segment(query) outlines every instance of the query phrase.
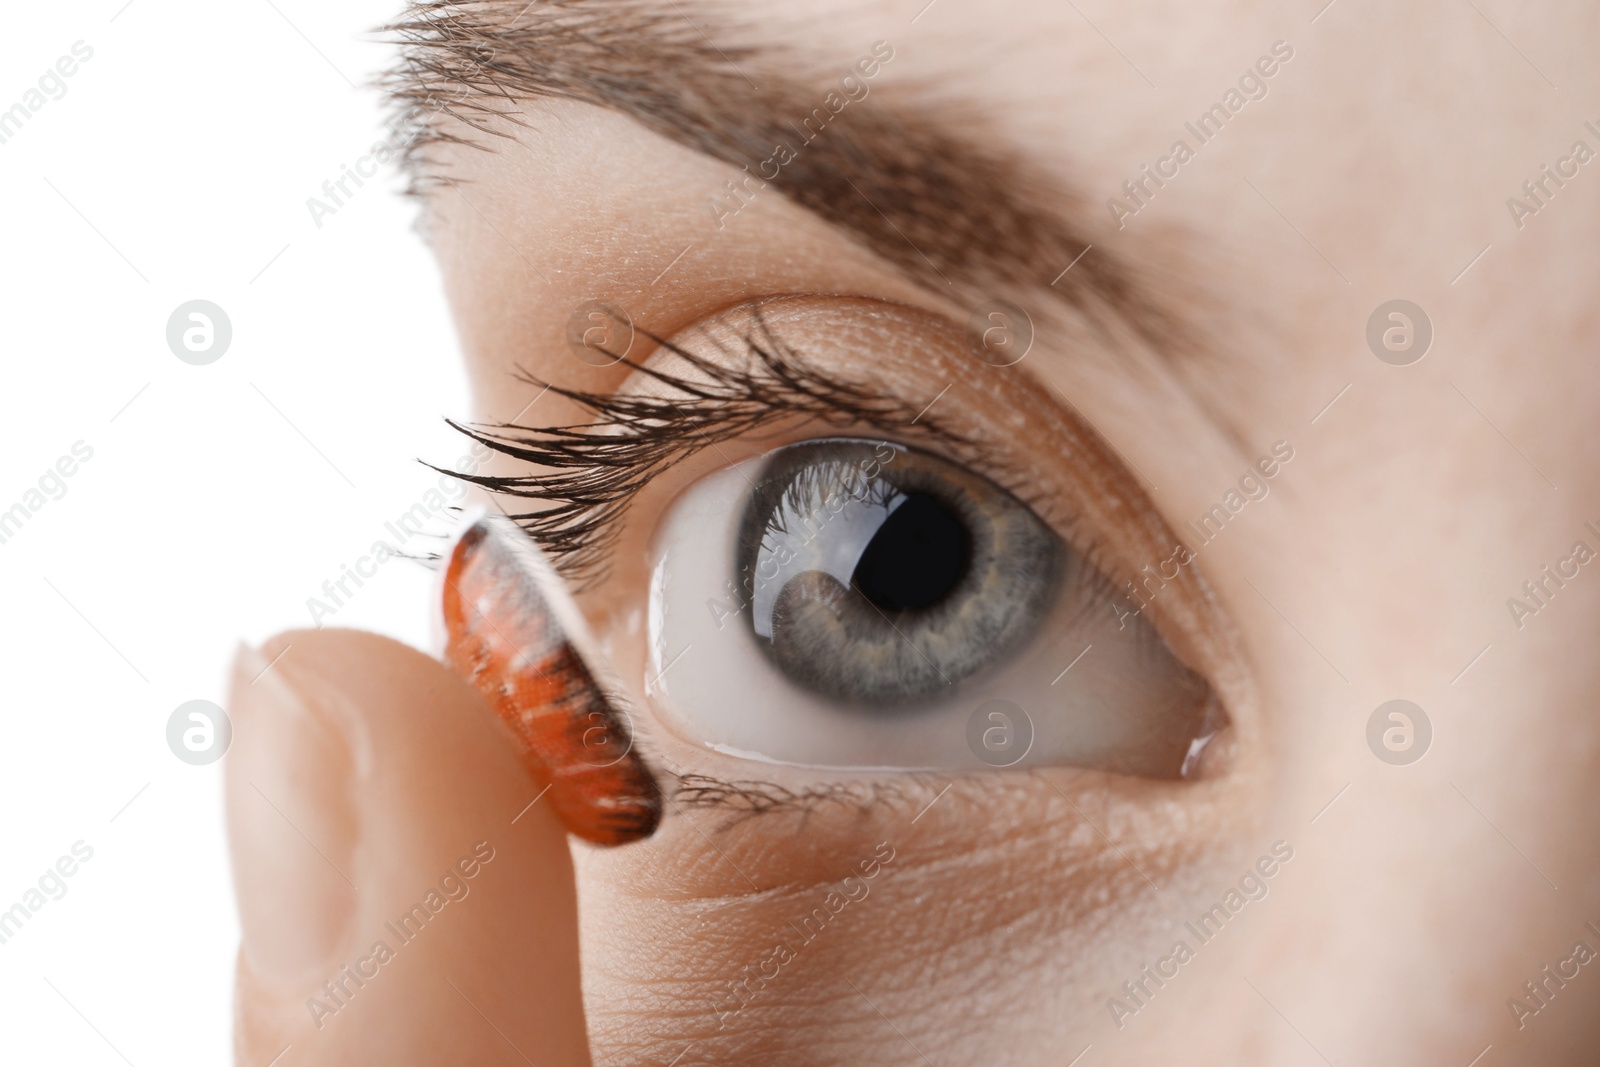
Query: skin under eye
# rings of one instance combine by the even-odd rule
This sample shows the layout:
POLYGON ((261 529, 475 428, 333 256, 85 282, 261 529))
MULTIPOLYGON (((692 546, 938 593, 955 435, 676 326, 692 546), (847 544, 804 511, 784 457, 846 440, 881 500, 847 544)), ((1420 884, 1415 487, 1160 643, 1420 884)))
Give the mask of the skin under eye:
POLYGON ((655 540, 650 607, 651 698, 679 732, 724 754, 805 766, 917 769, 1066 764, 1172 779, 1188 773, 1221 717, 1209 686, 1175 656, 1143 619, 1115 609, 1110 583, 1019 500, 961 464, 890 442, 834 438, 797 443, 712 474, 691 486, 670 508, 655 540), (673 672, 676 660, 689 658, 695 669, 673 672))

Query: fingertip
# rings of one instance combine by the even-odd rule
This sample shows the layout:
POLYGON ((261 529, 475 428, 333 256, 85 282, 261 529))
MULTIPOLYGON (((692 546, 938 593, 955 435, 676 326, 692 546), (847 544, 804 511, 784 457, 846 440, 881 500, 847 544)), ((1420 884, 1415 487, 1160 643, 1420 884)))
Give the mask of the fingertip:
POLYGON ((577 956, 576 896, 565 834, 476 693, 435 660, 398 642, 363 632, 329 629, 288 632, 266 642, 254 660, 243 656, 234 677, 247 688, 229 789, 230 821, 244 941, 239 963, 237 1047, 263 1063, 291 1043, 300 1063, 523 1062, 588 1063, 577 956), (348 892, 352 907, 339 923, 320 921, 311 900, 328 893, 348 892), (304 820, 308 833, 268 822, 278 814, 304 820), (347 825, 347 845, 332 831, 347 825))

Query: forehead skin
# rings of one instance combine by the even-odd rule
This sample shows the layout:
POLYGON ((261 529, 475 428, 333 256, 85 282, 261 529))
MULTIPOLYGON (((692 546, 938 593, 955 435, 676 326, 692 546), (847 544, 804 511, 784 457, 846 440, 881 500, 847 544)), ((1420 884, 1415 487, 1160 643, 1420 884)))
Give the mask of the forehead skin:
MULTIPOLYGON (((1595 709, 1600 580, 1582 572, 1519 629, 1505 603, 1600 521, 1593 350, 1600 173, 1586 166, 1518 228, 1505 201, 1590 133, 1596 13, 1586 6, 1315 4, 987 4, 914 2, 682 5, 682 13, 760 83, 766 70, 824 91, 879 39, 896 49, 872 89, 881 105, 911 108, 1055 181, 1086 240, 1117 259, 1199 339, 1187 359, 1049 341, 1025 370, 1062 391, 1151 483, 1151 498, 1175 526, 1206 511, 1275 440, 1296 448, 1271 500, 1205 550, 1201 565, 1241 639, 1261 708, 1237 778, 1201 805, 1092 826, 1062 803, 1058 831, 1004 816, 1004 797, 956 793, 914 826, 892 826, 896 860, 838 941, 818 940, 769 993, 724 1028, 705 1008, 770 947, 772 930, 840 874, 877 836, 752 821, 729 831, 702 814, 671 821, 671 861, 652 845, 580 858, 587 989, 600 1062, 1063 1063, 1092 1043, 1087 1063, 1466 1063, 1486 1047, 1529 1063, 1583 1063, 1594 1043, 1600 980, 1586 968, 1520 1031, 1506 1003, 1600 924, 1600 740, 1595 709), (1279 838, 1296 849, 1269 892, 1119 1030, 1105 1005, 1279 838), (1295 51, 1253 100, 1120 230, 1104 206, 1282 39, 1295 51), (1374 760, 1364 737, 1371 710, 1395 697, 1423 705, 1435 728, 1428 757, 1404 768, 1374 760), (1425 308, 1436 337, 1422 362, 1397 368, 1374 359, 1363 334, 1374 307, 1398 297, 1425 308), (993 823, 982 847, 958 847, 978 819, 993 823), (726 861, 755 876, 761 893, 729 874, 726 861)), ((765 192, 718 232, 706 203, 738 169, 590 104, 530 102, 491 152, 439 147, 462 185, 429 194, 430 223, 485 420, 515 416, 531 396, 509 376, 519 366, 566 384, 608 386, 617 376, 577 366, 561 341, 571 309, 600 295, 665 335, 740 301, 775 293, 832 292, 899 301, 963 323, 972 303, 931 288, 785 198, 765 192)), ((550 397, 537 409, 542 422, 570 416, 550 397)))

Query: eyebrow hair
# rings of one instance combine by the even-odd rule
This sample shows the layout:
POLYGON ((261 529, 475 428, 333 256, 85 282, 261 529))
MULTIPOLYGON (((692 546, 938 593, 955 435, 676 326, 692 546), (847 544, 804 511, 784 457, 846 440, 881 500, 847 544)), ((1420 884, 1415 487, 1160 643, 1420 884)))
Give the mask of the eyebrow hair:
POLYGON ((541 97, 577 101, 619 112, 675 142, 735 166, 756 168, 785 143, 794 153, 773 178, 757 176, 796 204, 843 231, 928 291, 980 298, 997 285, 1050 292, 1104 332, 1120 324, 1164 353, 1183 344, 1172 316, 1137 285, 1130 265, 1104 248, 1086 256, 1091 243, 1065 216, 1082 213, 1081 200, 1039 178, 1021 156, 946 130, 920 113, 863 96, 834 114, 823 105, 827 90, 772 71, 764 51, 750 46, 717 45, 670 0, 427 0, 417 0, 388 30, 401 41, 400 58, 382 82, 409 127, 404 154, 416 193, 452 181, 428 150, 443 141, 486 148, 484 137, 509 137, 506 124, 527 125, 518 113, 523 102, 541 97), (827 120, 813 138, 797 144, 796 131, 817 112, 827 120))

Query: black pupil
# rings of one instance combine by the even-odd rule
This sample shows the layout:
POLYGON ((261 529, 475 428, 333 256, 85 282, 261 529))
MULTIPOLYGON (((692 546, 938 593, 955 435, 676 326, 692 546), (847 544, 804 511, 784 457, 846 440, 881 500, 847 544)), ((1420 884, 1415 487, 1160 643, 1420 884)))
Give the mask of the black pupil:
POLYGON ((971 539, 966 527, 951 507, 928 493, 911 493, 889 516, 863 552, 852 575, 852 585, 871 602, 884 611, 916 610, 930 607, 946 597, 965 575, 970 561, 971 539))

